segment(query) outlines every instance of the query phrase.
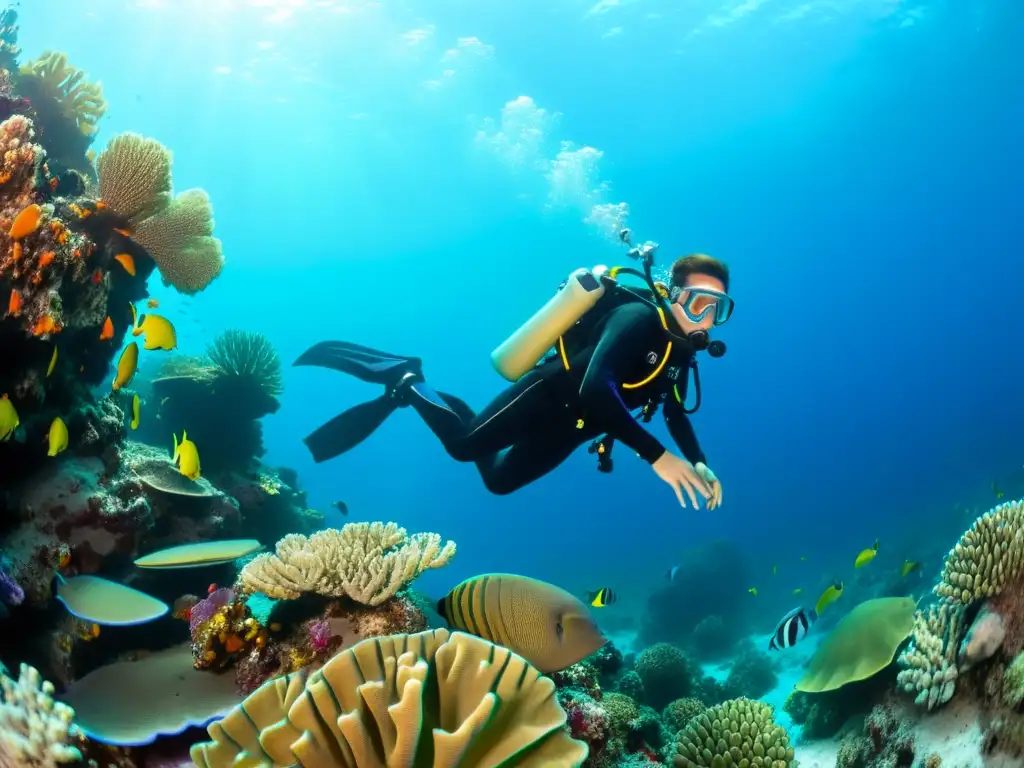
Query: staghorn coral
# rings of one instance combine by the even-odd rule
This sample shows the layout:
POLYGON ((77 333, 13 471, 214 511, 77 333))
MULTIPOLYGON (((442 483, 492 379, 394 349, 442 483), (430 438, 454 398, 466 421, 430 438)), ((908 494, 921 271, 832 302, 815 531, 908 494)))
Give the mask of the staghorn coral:
POLYGON ((1007 582, 1021 575, 1024 558, 1024 501, 1010 501, 995 507, 977 519, 948 555, 945 561, 940 582, 935 588, 935 593, 949 602, 967 605, 976 600, 999 594, 1007 582))
POLYGON ((263 334, 232 329, 221 334, 207 349, 207 355, 212 363, 214 378, 227 379, 233 378, 246 380, 269 397, 278 397, 282 391, 282 368, 280 360, 269 340, 263 334))
POLYGON ((439 629, 414 635, 400 635, 367 640, 335 657, 318 672, 285 676, 266 683, 221 721, 208 727, 212 741, 193 746, 191 756, 199 768, 225 768, 243 764, 263 768, 279 768, 296 764, 346 766, 364 768, 435 766, 579 766, 587 756, 586 746, 570 738, 564 727, 566 716, 556 703, 553 683, 512 652, 473 636, 439 629))
POLYGON ((394 523, 370 523, 349 523, 341 529, 325 529, 307 537, 291 533, 277 543, 275 555, 261 554, 247 564, 239 574, 238 587, 241 592, 258 592, 277 599, 295 599, 305 592, 337 597, 346 596, 365 605, 377 606, 391 598, 404 586, 426 570, 445 566, 455 554, 455 544, 449 540, 442 549, 440 537, 436 533, 409 534, 394 523))
POLYGON ((46 51, 38 58, 23 65, 18 74, 24 88, 30 85, 24 81, 32 81, 33 95, 41 94, 54 100, 64 118, 75 125, 82 135, 89 137, 96 133, 98 123, 106 111, 107 106, 103 96, 102 85, 98 82, 93 83, 86 80, 84 71, 69 65, 66 53, 46 51))
POLYGON ((191 189, 181 193, 161 212, 140 222, 136 227, 133 238, 154 260, 165 284, 172 286, 183 294, 192 295, 205 289, 221 272, 224 264, 221 241, 212 236, 214 225, 212 207, 207 193, 201 189, 191 189))
POLYGON ((958 675, 957 654, 962 625, 963 607, 955 605, 943 604, 939 606, 930 606, 927 612, 917 611, 914 620, 913 640, 898 660, 903 669, 898 676, 898 682, 904 691, 916 695, 915 703, 930 710, 945 704, 953 695, 958 675))
POLYGON ((130 132, 126 132, 115 136, 97 158, 98 190, 101 200, 129 224, 135 224, 166 209, 170 201, 172 154, 161 142, 130 132))
POLYGON ((755 768, 787 768, 794 760, 794 750, 789 745, 789 737, 785 730, 774 723, 772 707, 763 703, 741 698, 728 701, 693 718, 679 734, 672 759, 677 768, 706 768, 734 765, 755 768))
POLYGON ((0 768, 53 768, 59 764, 81 761, 81 752, 67 742, 82 738, 79 730, 73 725, 74 711, 71 707, 53 700, 54 689, 51 683, 42 681, 38 671, 22 663, 17 682, 0 673, 3 700, 0 704, 0 768))

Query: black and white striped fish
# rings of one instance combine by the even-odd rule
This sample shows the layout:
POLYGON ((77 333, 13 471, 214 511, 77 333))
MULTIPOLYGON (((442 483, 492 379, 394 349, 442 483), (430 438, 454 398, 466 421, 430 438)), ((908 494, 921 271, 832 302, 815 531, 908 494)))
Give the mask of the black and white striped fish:
POLYGON ((769 650, 780 650, 790 648, 802 640, 816 621, 818 617, 814 609, 806 609, 802 607, 798 607, 786 614, 780 621, 774 631, 769 644, 769 650))

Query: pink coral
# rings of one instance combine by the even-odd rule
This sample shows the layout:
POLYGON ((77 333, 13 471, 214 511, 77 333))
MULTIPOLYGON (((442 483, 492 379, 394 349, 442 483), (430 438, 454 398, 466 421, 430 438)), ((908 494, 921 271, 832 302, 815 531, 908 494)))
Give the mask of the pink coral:
POLYGON ((308 630, 310 642, 314 650, 319 651, 326 649, 329 644, 332 635, 329 622, 324 619, 318 619, 310 622, 308 626, 308 630))
POLYGON ((230 603, 234 597, 234 591, 229 588, 221 588, 212 592, 207 598, 200 601, 192 607, 189 617, 190 632, 194 640, 199 627, 207 621, 222 608, 230 603))

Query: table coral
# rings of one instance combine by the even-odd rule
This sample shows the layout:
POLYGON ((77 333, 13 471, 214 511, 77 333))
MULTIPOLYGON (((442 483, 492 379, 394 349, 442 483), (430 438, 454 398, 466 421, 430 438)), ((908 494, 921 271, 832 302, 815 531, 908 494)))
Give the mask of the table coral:
POLYGON ((0 768, 54 768, 59 764, 74 762, 82 759, 79 750, 67 742, 80 739, 80 733, 73 723, 75 714, 72 708, 53 700, 54 687, 48 682, 44 682, 34 668, 21 664, 19 679, 15 681, 5 675, 0 675, 0 688, 4 697, 0 706, 0 768))
POLYGON ((440 537, 434 533, 407 534, 406 530, 393 523, 349 523, 340 530, 327 528, 308 537, 295 534, 288 535, 277 543, 276 554, 261 554, 248 563, 238 575, 238 588, 244 592, 259 592, 277 599, 296 599, 305 592, 330 596, 345 596, 367 605, 379 605, 394 596, 399 590, 426 570, 445 566, 455 554, 455 544, 449 540, 442 548, 440 537))

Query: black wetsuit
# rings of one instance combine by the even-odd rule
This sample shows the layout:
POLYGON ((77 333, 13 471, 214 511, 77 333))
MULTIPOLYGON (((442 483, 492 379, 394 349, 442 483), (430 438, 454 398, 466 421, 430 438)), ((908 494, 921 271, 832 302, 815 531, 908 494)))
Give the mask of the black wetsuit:
POLYGON ((621 385, 644 380, 661 365, 669 338, 655 309, 648 303, 632 301, 609 310, 586 331, 586 335, 570 358, 568 371, 559 356, 548 359, 522 377, 477 414, 458 398, 431 390, 424 382, 415 383, 405 401, 412 405, 456 460, 476 462, 486 487, 495 494, 509 494, 557 468, 576 448, 605 434, 628 447, 652 464, 667 450, 630 412, 652 402, 660 403, 669 432, 685 458, 693 463, 706 461, 688 417, 683 410, 692 351, 678 342, 656 378, 641 387, 625 388, 621 385))

